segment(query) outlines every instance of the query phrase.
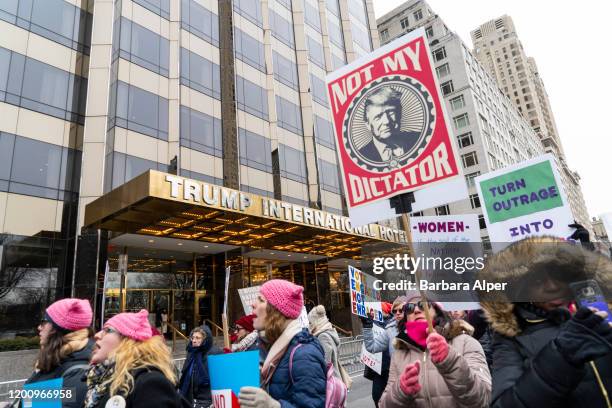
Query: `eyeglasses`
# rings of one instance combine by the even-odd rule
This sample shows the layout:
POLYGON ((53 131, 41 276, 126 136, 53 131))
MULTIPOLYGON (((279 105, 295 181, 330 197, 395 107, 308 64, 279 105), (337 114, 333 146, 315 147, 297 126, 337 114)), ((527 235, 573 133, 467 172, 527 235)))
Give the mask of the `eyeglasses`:
MULTIPOLYGON (((424 310, 426 302, 420 301, 416 303, 408 303, 404 306, 406 314, 411 314, 415 312, 416 307, 418 307, 421 311, 424 310)), ((431 303, 427 302, 427 306, 431 307, 431 303)))

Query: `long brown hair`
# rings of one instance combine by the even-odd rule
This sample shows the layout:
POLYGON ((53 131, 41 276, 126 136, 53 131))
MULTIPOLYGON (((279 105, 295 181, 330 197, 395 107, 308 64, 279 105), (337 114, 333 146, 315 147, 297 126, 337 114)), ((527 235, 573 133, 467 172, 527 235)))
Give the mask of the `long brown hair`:
POLYGON ((45 345, 41 345, 36 363, 36 368, 42 372, 50 372, 59 366, 64 358, 76 351, 82 350, 86 346, 88 341, 92 336, 93 332, 90 328, 86 328, 72 332, 65 332, 54 329, 49 335, 45 345))
POLYGON ((264 326, 266 340, 269 342, 269 346, 271 347, 281 335, 287 326, 289 319, 285 316, 277 309, 268 303, 266 307, 266 320, 264 326))

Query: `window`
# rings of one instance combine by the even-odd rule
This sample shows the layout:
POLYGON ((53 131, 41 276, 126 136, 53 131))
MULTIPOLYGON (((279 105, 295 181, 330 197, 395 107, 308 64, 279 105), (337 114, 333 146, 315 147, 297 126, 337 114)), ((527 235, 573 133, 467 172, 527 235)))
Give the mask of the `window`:
POLYGON ((80 151, 36 140, 7 133, 0 132, 0 191, 8 192, 58 200, 70 199, 70 193, 78 193, 79 183, 78 178, 80 169, 81 155, 80 151))
POLYGON ((279 96, 276 96, 276 103, 278 126, 282 128, 301 135, 303 134, 302 125, 301 112, 298 106, 291 102, 279 96))
POLYGON ((389 34, 388 29, 384 29, 386 30, 382 30, 380 34, 381 41, 384 42, 388 41, 389 37, 389 34))
POLYGON ((90 51, 90 46, 92 15, 68 2, 61 0, 31 0, 25 3, 14 0, 0 2, 0 19, 70 48, 88 55, 90 51))
POLYGON ((292 11, 291 2, 291 0, 277 0, 278 3, 281 4, 290 11, 292 11))
POLYGON ((484 229, 488 228, 487 227, 484 217, 484 215, 479 215, 478 218, 479 226, 481 230, 484 229))
POLYGON ((333 69, 335 70, 347 64, 344 58, 343 57, 339 57, 335 54, 332 53, 332 54, 333 69))
POLYGON ((469 197, 472 210, 473 209, 479 208, 481 207, 480 200, 478 194, 471 194, 469 197))
POLYGON ((180 142, 181 146, 218 157, 222 157, 222 137, 221 120, 208 115, 185 106, 181 106, 180 111, 180 142))
POLYGON ((474 144, 472 133, 473 132, 468 132, 458 136, 458 144, 460 148, 464 148, 474 144))
POLYGON ((330 16, 327 21, 328 21, 328 33, 330 42, 336 45, 342 49, 344 49, 343 36, 342 31, 340 27, 336 18, 330 16))
POLYGON ((307 179, 306 176, 305 155, 303 151, 297 150, 279 143, 279 163, 281 176, 298 182, 305 183, 307 179))
POLYGON ((319 42, 307 35, 306 37, 307 41, 307 45, 309 54, 309 60, 311 61, 321 68, 325 69, 325 63, 323 46, 319 42))
POLYGON ((236 82, 236 99, 238 108, 248 113, 268 121, 268 103, 266 90, 258 85, 247 80, 237 75, 236 82))
POLYGON ((156 14, 166 19, 169 19, 170 13, 170 0, 132 0, 136 3, 142 6, 156 14))
POLYGON ((456 129, 459 129, 470 125, 469 118, 467 113, 464 113, 464 114, 457 116, 453 118, 454 125, 456 129))
POLYGON ((453 92, 454 90, 452 79, 441 84, 441 89, 444 96, 445 96, 453 92))
POLYGON ((365 26, 367 27, 368 23, 365 6, 364 0, 349 0, 348 3, 349 13, 365 26))
POLYGON ((434 33, 433 26, 428 26, 426 29, 426 34, 427 38, 430 38, 434 36, 434 33))
POLYGON ((450 68, 448 63, 446 63, 436 68, 436 71, 438 78, 442 78, 450 74, 450 68))
POLYGON ((371 50, 370 36, 367 32, 363 30, 357 25, 351 22, 351 30, 355 43, 364 50, 368 52, 371 50))
POLYGON ((234 32, 235 32, 234 39, 236 57, 246 63, 265 73, 266 71, 264 49, 263 43, 243 32, 239 28, 235 27, 234 32))
MULTIPOLYGON (((290 48, 294 48, 295 45, 293 28, 292 24, 272 10, 269 10, 270 27, 271 27, 273 37, 289 46, 290 48)), ((242 0, 245 1, 254 1, 252 0, 242 0)))
POLYGON ((168 78, 169 56, 169 41, 156 33, 127 19, 122 17, 120 25, 121 33, 120 32, 119 56, 129 61, 168 78))
MULTIPOLYGON (((241 183, 240 187, 240 191, 248 192, 254 194, 264 197, 274 198, 274 193, 270 191, 265 190, 250 186, 241 183)), ((222 186, 222 181, 221 184, 222 186)))
POLYGON ((326 90, 325 82, 314 75, 310 74, 311 93, 313 100, 325 107, 328 107, 327 95, 326 90))
POLYGON ((480 171, 477 171, 477 172, 466 174, 465 177, 467 184, 469 187, 474 186, 475 182, 475 178, 479 176, 480 175, 480 171))
POLYGON ((240 154, 240 164, 266 172, 271 173, 272 169, 271 143, 270 139, 252 132, 239 128, 240 154))
POLYGON ((0 101, 73 122, 84 124, 85 104, 87 88, 87 79, 74 75, 60 69, 20 54, 0 47, 0 101))
POLYGON ((332 125, 329 121, 316 115, 314 116, 315 120, 315 136, 316 142, 322 145, 330 148, 335 150, 335 138, 332 125))
POLYGON ((284 84, 298 91, 298 85, 297 68, 296 64, 292 61, 284 57, 275 51, 273 51, 273 63, 274 75, 275 79, 284 84))
POLYGON ((319 159, 319 176, 322 190, 328 191, 339 194, 341 193, 339 175, 338 171, 338 167, 336 164, 330 163, 324 160, 319 159))
POLYGON ((464 168, 467 168, 478 164, 478 160, 476 152, 469 152, 471 153, 463 154, 461 157, 464 168))
POLYGON ((415 21, 418 21, 423 18, 423 13, 421 9, 418 10, 413 13, 413 14, 415 21))
POLYGON ((192 0, 181 0, 181 28, 193 34, 218 47, 219 45, 219 37, 218 16, 199 4, 192 0))
POLYGON ((459 95, 459 96, 453 98, 449 100, 452 110, 454 111, 462 108, 465 107, 465 100, 463 95, 459 95))
POLYGON ((400 24, 402 29, 407 29, 409 26, 408 18, 406 17, 400 20, 400 24))
POLYGON ((261 7, 261 2, 257 1, 249 0, 233 0, 234 10, 239 14, 255 24, 260 27, 263 27, 263 21, 261 7))
POLYGON ((115 126, 124 128, 163 140, 168 140, 168 100, 162 97, 142 89, 118 80, 117 84, 116 103, 116 112, 111 112, 109 120, 109 129, 115 126))
POLYGON ((419 212, 414 212, 410 215, 413 217, 418 217, 423 216, 423 211, 417 211, 419 212))
POLYGON ((305 10, 304 8, 305 16, 305 23, 316 30, 316 31, 321 32, 321 24, 320 17, 318 9, 314 7, 307 1, 304 2, 305 10))
POLYGON ((433 51, 433 53, 434 61, 438 62, 445 58, 446 58, 447 54, 446 53, 445 47, 442 47, 438 49, 433 51))
POLYGON ((181 62, 180 66, 181 72, 181 84, 210 96, 220 100, 220 66, 184 48, 181 48, 181 62))
POLYGON ((436 207, 435 210, 436 215, 440 216, 441 215, 450 215, 450 210, 448 205, 444 205, 442 206, 436 207))
POLYGON ((117 152, 107 155, 106 163, 105 186, 105 191, 107 192, 129 181, 139 175, 151 169, 167 171, 167 166, 157 162, 117 152))
POLYGON ((326 5, 328 10, 334 15, 338 17, 340 16, 340 12, 339 7, 338 0, 326 0, 326 5))

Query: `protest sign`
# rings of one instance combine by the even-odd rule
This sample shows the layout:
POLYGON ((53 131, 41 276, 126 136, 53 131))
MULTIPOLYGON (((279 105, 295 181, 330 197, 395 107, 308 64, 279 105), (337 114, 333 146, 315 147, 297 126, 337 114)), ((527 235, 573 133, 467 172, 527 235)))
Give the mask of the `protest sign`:
POLYGON ((546 154, 505 168, 479 176, 475 180, 489 234, 494 250, 500 250, 512 242, 517 241, 529 236, 550 235, 565 239, 572 234, 572 230, 568 225, 573 223, 573 217, 565 195, 555 162, 554 157, 550 154, 546 154))
POLYGON ((383 321, 380 292, 374 289, 374 284, 375 278, 360 271, 360 270, 349 265, 348 268, 350 284, 351 300, 351 305, 352 313, 362 317, 370 317, 373 315, 374 320, 381 322, 383 321))
POLYGON ((345 188, 348 208, 352 208, 416 190, 457 176, 460 172, 456 157, 454 144, 451 139, 437 77, 434 73, 428 42, 423 28, 413 31, 328 75, 326 79, 328 95, 331 108, 342 179, 345 188))
POLYGON ((259 358, 259 352, 257 351, 235 353, 214 355, 209 355, 207 359, 214 408, 234 408, 239 407, 238 396, 241 387, 247 386, 260 387, 259 358))
POLYGON ((239 289, 238 288, 238 293, 240 298, 246 315, 252 314, 252 306, 251 306, 257 297, 259 293, 261 286, 255 286, 239 289))
POLYGON ((422 216, 410 218, 410 226, 413 243, 424 242, 439 242, 443 243, 460 242, 480 242, 480 231, 477 214, 464 214, 462 215, 432 216, 422 216))
MULTIPOLYGON (((379 374, 381 374, 382 370, 382 352, 376 353, 371 353, 367 351, 364 344, 361 351, 360 360, 362 362, 373 370, 379 374)), ((384 333, 384 329, 378 326, 374 325, 372 329, 372 333, 374 338, 376 338, 384 333)))

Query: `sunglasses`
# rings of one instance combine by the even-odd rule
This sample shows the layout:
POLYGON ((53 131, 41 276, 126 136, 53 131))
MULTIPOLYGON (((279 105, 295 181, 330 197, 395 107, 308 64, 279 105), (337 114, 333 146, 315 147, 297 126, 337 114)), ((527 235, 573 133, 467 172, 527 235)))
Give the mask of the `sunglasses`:
POLYGON ((401 308, 397 308, 392 310, 393 314, 399 314, 403 313, 403 309, 401 308))
MULTIPOLYGON (((407 303, 404 307, 405 313, 407 314, 411 314, 415 312, 416 307, 418 307, 421 311, 424 310, 426 302, 420 301, 416 303, 407 303)), ((431 303, 427 302, 427 306, 431 307, 431 303)))

